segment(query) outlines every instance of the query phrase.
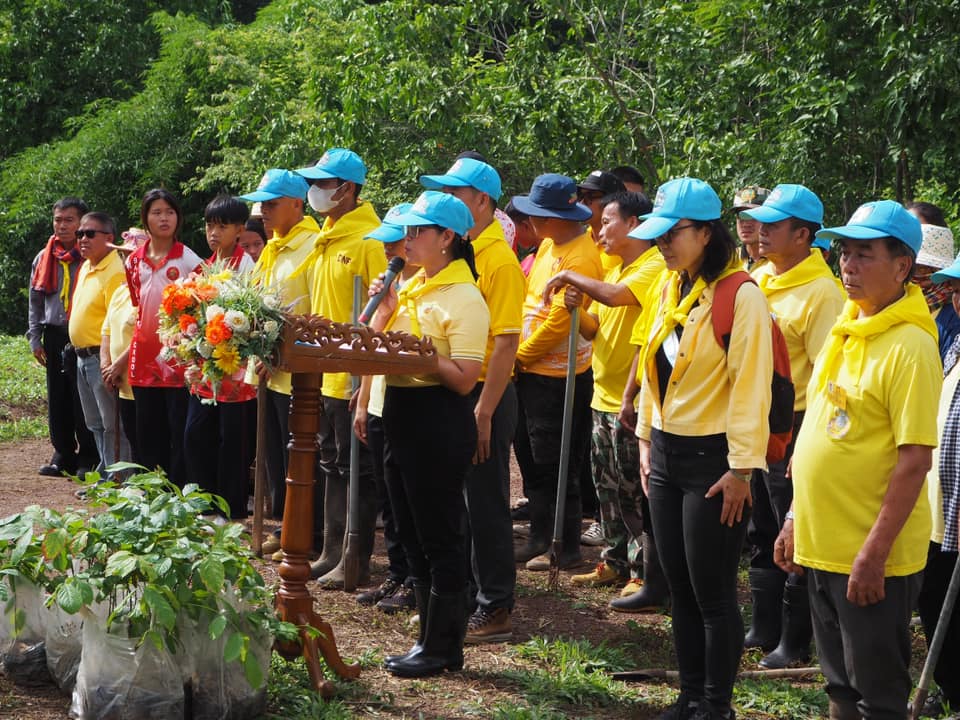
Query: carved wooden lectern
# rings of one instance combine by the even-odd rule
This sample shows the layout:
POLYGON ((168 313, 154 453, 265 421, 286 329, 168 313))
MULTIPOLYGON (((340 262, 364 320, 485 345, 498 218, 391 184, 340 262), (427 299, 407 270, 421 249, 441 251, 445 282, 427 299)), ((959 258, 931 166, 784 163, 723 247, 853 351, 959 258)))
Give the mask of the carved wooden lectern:
POLYGON ((349 372, 354 375, 399 374, 420 374, 436 372, 438 363, 435 349, 429 339, 421 339, 405 333, 379 333, 365 326, 336 323, 316 315, 293 316, 285 329, 280 366, 293 374, 289 428, 291 437, 281 540, 283 559, 279 572, 281 583, 276 599, 276 608, 280 619, 300 626, 299 642, 276 643, 275 650, 289 661, 304 656, 313 686, 325 699, 332 696, 335 686, 323 676, 319 655, 338 676, 354 680, 360 673, 359 664, 345 665, 337 649, 332 628, 314 609, 314 600, 306 585, 310 578, 309 555, 312 546, 313 524, 314 465, 319 422, 321 377, 323 372, 349 372), (309 628, 315 628, 320 634, 310 632, 309 628))

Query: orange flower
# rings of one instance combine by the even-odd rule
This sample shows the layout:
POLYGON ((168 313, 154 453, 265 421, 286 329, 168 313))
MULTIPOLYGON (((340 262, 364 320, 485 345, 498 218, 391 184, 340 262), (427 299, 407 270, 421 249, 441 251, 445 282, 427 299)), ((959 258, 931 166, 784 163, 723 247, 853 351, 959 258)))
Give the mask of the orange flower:
POLYGON ((161 304, 164 311, 169 317, 192 306, 194 302, 189 292, 184 291, 182 287, 175 284, 170 284, 165 287, 163 291, 161 304))
POLYGON ((191 325, 197 322, 195 318, 191 314, 183 313, 179 318, 179 325, 181 332, 186 332, 191 325))
POLYGON ((232 330, 224 323, 222 314, 207 323, 205 334, 205 338, 210 344, 215 346, 232 338, 232 330))
POLYGON ((207 284, 199 284, 194 288, 194 292, 201 302, 208 302, 217 298, 219 293, 217 288, 215 286, 207 284))

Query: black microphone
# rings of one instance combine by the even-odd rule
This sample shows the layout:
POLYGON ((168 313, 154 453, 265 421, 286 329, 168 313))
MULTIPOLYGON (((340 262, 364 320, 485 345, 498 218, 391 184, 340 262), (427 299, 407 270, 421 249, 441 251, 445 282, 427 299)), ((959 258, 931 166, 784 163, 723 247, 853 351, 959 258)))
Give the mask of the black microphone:
POLYGON ((405 263, 404 257, 395 256, 390 261, 383 278, 383 288, 378 294, 370 298, 367 304, 359 316, 358 321, 362 323, 368 323, 377 308, 389 291, 391 285, 394 281, 397 275, 403 270, 405 263))

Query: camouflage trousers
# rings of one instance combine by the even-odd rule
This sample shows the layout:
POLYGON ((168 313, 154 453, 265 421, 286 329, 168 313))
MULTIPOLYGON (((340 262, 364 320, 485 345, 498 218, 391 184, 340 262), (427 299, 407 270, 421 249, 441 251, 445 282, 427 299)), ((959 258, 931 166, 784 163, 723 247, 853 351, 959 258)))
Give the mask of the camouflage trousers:
POLYGON ((592 410, 591 465, 593 480, 599 500, 602 532, 606 546, 601 555, 604 562, 623 576, 638 577, 642 574, 642 554, 639 540, 643 530, 642 489, 639 472, 639 463, 637 437, 620 426, 615 413, 592 410))

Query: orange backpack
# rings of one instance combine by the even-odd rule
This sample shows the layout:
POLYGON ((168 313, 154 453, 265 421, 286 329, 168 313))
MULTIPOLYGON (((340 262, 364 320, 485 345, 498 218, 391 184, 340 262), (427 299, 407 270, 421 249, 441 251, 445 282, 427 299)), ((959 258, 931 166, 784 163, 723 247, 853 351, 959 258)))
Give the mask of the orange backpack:
MULTIPOLYGON (((795 392, 792 380, 788 350, 785 339, 775 319, 771 315, 771 334, 774 364, 771 385, 771 403, 769 415, 770 433, 767 448, 766 458, 768 463, 776 463, 783 460, 792 437, 793 429, 795 392)), ((740 287, 747 282, 756 283, 747 272, 739 271, 724 278, 716 284, 712 312, 713 329, 718 344, 727 352, 733 325, 735 297, 740 287)))

